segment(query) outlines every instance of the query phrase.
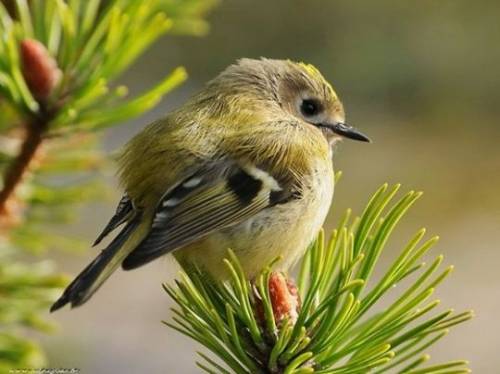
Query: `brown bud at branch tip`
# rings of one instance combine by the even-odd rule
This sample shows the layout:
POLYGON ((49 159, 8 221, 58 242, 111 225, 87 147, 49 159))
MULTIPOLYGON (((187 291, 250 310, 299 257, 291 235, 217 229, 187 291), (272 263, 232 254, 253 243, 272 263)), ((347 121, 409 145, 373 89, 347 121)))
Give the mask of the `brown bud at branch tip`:
POLYGON ((36 99, 41 100, 46 99, 51 93, 54 88, 58 83, 61 77, 61 72, 58 67, 56 61, 49 54, 45 46, 41 43, 32 39, 26 39, 21 42, 20 48, 22 65, 22 72, 25 80, 31 92, 36 99))

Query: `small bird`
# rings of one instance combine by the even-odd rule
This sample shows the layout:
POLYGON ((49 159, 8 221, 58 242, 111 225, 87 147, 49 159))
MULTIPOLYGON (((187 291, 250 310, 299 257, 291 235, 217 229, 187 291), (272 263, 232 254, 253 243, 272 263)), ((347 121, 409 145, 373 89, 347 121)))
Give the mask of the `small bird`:
POLYGON ((229 247, 235 252, 247 276, 251 278, 280 254, 284 259, 278 263, 278 270, 287 270, 297 261, 317 234, 329 210, 334 188, 332 158, 333 146, 341 138, 370 141, 364 134, 346 124, 343 106, 332 87, 314 66, 285 60, 243 58, 227 68, 181 107, 147 126, 126 144, 119 158, 119 179, 125 192, 114 215, 98 237, 94 245, 120 226, 121 230, 104 250, 81 272, 52 306, 51 312, 69 303, 73 308, 87 301, 119 266, 126 270, 134 269, 171 252, 185 269, 195 265, 217 278, 224 278, 226 273, 223 263, 229 247))

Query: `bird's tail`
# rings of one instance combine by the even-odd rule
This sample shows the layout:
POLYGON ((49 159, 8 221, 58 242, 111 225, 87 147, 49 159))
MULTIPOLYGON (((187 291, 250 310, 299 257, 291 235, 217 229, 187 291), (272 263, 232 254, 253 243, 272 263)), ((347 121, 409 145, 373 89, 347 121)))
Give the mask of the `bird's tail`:
POLYGON ((139 227, 141 223, 140 214, 136 214, 125 226, 122 230, 106 248, 78 275, 65 290, 60 298, 51 306, 50 311, 52 312, 61 308, 69 302, 72 308, 81 305, 89 299, 117 268, 128 254, 140 243, 143 235, 139 227))

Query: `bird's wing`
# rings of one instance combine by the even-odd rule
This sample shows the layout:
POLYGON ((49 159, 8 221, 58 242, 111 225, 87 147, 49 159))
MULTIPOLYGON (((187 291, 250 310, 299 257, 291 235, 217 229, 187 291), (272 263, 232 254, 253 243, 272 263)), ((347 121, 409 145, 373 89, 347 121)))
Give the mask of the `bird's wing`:
POLYGON ((136 249, 131 252, 125 259, 122 264, 123 269, 127 270, 135 268, 147 263, 164 254, 195 241, 204 236, 219 229, 239 223, 251 217, 263 209, 278 202, 283 198, 282 188, 274 178, 267 172, 254 166, 240 165, 233 162, 222 162, 214 167, 206 167, 185 179, 174 188, 170 189, 159 201, 151 225, 150 231, 136 249))
POLYGON ((134 207, 132 202, 127 193, 125 193, 119 202, 114 215, 112 217, 101 233, 97 238, 93 244, 93 247, 97 245, 111 232, 119 226, 125 222, 129 220, 134 213, 134 207))

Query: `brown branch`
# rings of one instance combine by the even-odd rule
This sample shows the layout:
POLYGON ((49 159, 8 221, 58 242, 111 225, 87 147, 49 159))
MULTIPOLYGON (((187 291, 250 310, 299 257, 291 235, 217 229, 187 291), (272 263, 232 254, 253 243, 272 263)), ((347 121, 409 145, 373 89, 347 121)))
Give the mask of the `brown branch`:
POLYGON ((17 187, 22 181, 24 176, 29 169, 32 161, 43 140, 43 135, 48 126, 49 120, 37 118, 26 124, 25 131, 25 135, 18 154, 7 168, 3 177, 3 187, 0 193, 0 217, 5 217, 9 215, 8 202, 13 197, 17 187))
POLYGON ((25 81, 31 92, 38 102, 39 109, 36 115, 28 119, 25 125, 24 137, 18 154, 5 171, 3 178, 3 186, 0 192, 0 218, 9 222, 12 217, 11 201, 17 187, 22 181, 25 174, 30 168, 38 150, 43 141, 43 137, 51 121, 58 109, 58 105, 47 105, 53 90, 57 85, 61 77, 61 73, 54 58, 49 53, 44 45, 36 40, 27 38, 22 40, 19 46, 22 65, 22 73, 25 81))

